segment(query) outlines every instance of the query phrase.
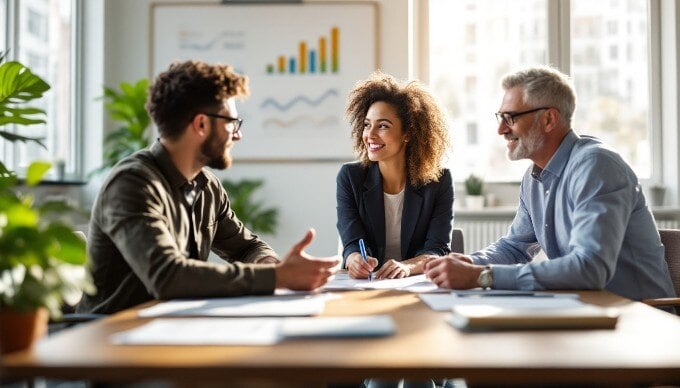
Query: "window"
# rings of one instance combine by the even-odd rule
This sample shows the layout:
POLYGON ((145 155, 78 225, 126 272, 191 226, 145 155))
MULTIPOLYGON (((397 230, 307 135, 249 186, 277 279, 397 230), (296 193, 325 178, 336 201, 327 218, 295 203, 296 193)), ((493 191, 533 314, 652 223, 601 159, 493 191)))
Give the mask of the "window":
MULTIPOLYGON (((73 101, 77 89, 74 76, 76 63, 75 31, 78 0, 16 0, 11 3, 15 6, 7 8, 8 0, 0 0, 0 5, 3 5, 0 17, 3 25, 7 25, 10 33, 2 35, 3 46, 9 49, 9 60, 18 60, 46 81, 51 87, 42 99, 33 101, 30 105, 46 110, 46 124, 42 125, 21 126, 5 129, 15 131, 23 135, 43 138, 47 150, 34 143, 15 143, 3 142, 0 156, 5 164, 16 171, 21 176, 31 161, 39 159, 57 163, 64 163, 66 174, 72 176, 77 173, 76 162, 79 151, 75 134, 76 127, 73 101)), ((56 168, 50 172, 52 178, 56 178, 56 168)))
POLYGON ((519 181, 530 161, 509 162, 506 157, 505 143, 497 133, 498 126, 493 115, 498 109, 502 96, 500 81, 503 75, 515 69, 538 64, 562 63, 564 72, 571 74, 578 98, 573 127, 578 133, 598 136, 617 150, 633 167, 640 178, 650 179, 653 171, 649 103, 650 99, 649 82, 650 51, 648 47, 650 24, 647 0, 613 0, 606 2, 595 2, 588 0, 570 0, 570 13, 561 15, 548 7, 553 3, 548 0, 430 0, 429 83, 449 114, 454 152, 448 162, 458 181, 472 173, 484 176, 488 181, 519 181), (477 143, 470 142, 472 123, 476 129, 477 143), (548 40, 560 43, 560 48, 548 47, 548 40), (632 26, 640 30, 643 34, 631 34, 632 26), (570 36, 558 35, 563 31, 570 30, 570 36), (569 29, 557 28, 568 23, 569 29))
POLYGON ((488 180, 519 180, 528 163, 523 162, 511 163, 506 160, 504 143, 496 133, 497 125, 493 113, 497 111, 500 101, 499 79, 503 74, 517 67, 547 60, 547 43, 546 0, 466 0, 462 1, 430 0, 430 85, 447 110, 451 120, 451 131, 454 150, 449 162, 457 180, 461 180, 471 173, 482 175, 488 180), (476 8, 471 10, 470 4, 475 4, 476 8))
POLYGON ((591 23, 591 35, 571 38, 571 73, 574 80, 582 79, 591 84, 591 88, 577 89, 578 103, 572 126, 582 133, 591 134, 600 138, 619 152, 626 161, 631 164, 640 178, 651 178, 652 171, 651 158, 651 136, 649 110, 649 60, 648 33, 640 34, 631 34, 631 26, 643 24, 648 31, 648 0, 618 1, 609 6, 602 2, 595 2, 587 0, 571 0, 572 16, 572 23, 591 23), (619 20, 625 20, 628 28, 613 34, 603 35, 606 17, 613 17, 619 20), (589 50, 590 44, 604 41, 610 46, 609 53, 605 50, 589 50), (619 53, 619 47, 625 47, 632 53, 624 58, 619 53), (576 60, 583 57, 587 60, 576 60))

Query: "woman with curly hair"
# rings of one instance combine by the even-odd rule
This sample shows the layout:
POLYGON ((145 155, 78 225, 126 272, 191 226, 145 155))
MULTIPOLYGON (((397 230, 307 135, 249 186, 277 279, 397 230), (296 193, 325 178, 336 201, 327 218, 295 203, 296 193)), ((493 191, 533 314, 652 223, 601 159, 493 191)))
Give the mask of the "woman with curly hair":
POLYGON ((442 166, 443 157, 450 146, 445 117, 430 93, 418 82, 400 83, 392 76, 376 71, 369 79, 358 83, 350 93, 346 114, 351 124, 354 149, 360 160, 343 165, 337 176, 337 227, 343 243, 343 257, 350 276, 354 278, 367 278, 374 270, 376 279, 400 278, 423 273, 425 262, 432 256, 442 256, 449 253, 453 215, 452 210, 454 196, 451 173, 442 166), (359 245, 360 238, 365 242, 367 261, 362 260, 359 245))

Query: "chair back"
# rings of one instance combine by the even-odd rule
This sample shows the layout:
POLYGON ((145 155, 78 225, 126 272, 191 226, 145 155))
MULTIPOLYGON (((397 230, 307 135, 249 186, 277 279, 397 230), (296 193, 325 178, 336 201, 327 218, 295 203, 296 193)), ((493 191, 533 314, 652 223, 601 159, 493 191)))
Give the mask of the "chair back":
POLYGON ((665 248, 665 259, 667 263, 676 295, 676 296, 680 296, 680 229, 660 229, 659 232, 662 242, 665 248))
POLYGON ((452 231, 451 250, 452 252, 457 253, 464 254, 464 239, 463 230, 458 228, 454 228, 452 231))

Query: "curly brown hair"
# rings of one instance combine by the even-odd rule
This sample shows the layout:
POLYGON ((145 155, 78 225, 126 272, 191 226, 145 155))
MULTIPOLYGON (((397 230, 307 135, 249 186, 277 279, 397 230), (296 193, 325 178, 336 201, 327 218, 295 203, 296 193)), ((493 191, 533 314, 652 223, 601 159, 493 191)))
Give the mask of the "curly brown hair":
POLYGON ((362 139, 364 121, 370 107, 373 103, 381 101, 389 104, 394 107, 401 121, 404 132, 410 134, 410 139, 407 144, 406 155, 407 174, 411 184, 416 186, 438 181, 442 174, 443 158, 446 152, 450 147, 450 143, 445 116, 433 97, 419 81, 412 81, 402 85, 391 75, 376 71, 366 80, 358 82, 349 95, 346 115, 350 122, 352 129, 351 135, 353 140, 354 150, 365 167, 371 163, 368 157, 368 153, 362 139))
POLYGON ((233 97, 244 97, 249 94, 248 85, 248 78, 234 72, 231 66, 223 64, 208 64, 201 61, 192 60, 181 62, 175 62, 170 65, 169 69, 159 74, 149 88, 148 99, 146 103, 146 109, 155 122, 161 135, 174 140, 180 137, 187 125, 193 118, 197 114, 207 110, 214 114, 219 110, 224 100, 233 97))

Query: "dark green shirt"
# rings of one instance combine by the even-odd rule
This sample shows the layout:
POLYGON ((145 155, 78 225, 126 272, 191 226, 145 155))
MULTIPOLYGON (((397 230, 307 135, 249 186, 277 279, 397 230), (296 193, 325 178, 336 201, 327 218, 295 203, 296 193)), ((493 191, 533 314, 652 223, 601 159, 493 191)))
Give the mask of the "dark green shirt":
POLYGON ((115 166, 103 184, 94 205, 89 228, 88 247, 91 274, 98 291, 94 296, 85 295, 78 306, 79 312, 112 313, 154 299, 232 296, 251 294, 271 294, 275 287, 275 273, 273 264, 252 264, 266 256, 277 256, 272 249, 244 226, 231 209, 227 195, 216 175, 205 169, 194 179, 196 194, 192 205, 188 203, 184 192, 189 183, 173 164, 168 153, 158 141, 148 149, 140 151, 123 160, 115 166), (211 249, 228 263, 206 262, 211 249), (190 227, 194 226, 195 247, 191 249, 190 227), (199 257, 189 258, 189 251, 197 252, 199 257))

